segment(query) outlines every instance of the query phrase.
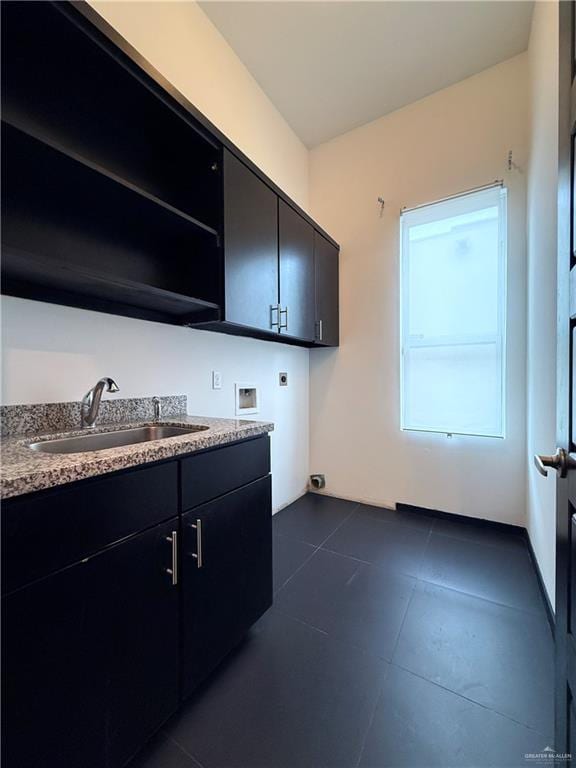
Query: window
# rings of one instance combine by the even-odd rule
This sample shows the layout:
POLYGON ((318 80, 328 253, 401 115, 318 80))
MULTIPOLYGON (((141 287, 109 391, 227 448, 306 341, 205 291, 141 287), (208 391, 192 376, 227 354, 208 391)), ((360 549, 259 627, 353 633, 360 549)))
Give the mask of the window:
POLYGON ((504 437, 506 262, 506 190, 500 185, 401 212, 401 429, 496 437, 504 437))

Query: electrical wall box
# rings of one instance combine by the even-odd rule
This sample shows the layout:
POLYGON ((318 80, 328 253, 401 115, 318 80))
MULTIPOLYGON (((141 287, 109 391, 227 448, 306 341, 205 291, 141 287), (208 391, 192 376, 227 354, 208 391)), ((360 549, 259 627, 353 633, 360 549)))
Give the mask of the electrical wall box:
POLYGON ((256 414, 259 408, 259 396, 258 389, 254 384, 235 383, 235 412, 237 416, 256 414))

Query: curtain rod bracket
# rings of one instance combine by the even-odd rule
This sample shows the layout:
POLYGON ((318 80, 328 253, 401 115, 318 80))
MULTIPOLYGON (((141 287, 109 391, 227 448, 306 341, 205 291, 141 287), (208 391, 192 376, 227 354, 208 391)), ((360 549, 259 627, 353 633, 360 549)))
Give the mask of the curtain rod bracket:
POLYGON ((520 166, 516 163, 514 162, 513 157, 513 151, 509 149, 507 159, 507 167, 508 171, 516 170, 517 171, 521 171, 521 170, 520 166))

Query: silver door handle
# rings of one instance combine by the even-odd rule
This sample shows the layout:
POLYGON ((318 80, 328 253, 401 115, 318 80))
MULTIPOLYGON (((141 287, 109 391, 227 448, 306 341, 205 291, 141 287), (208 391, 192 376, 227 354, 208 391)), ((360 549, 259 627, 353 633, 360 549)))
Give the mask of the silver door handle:
POLYGON ((539 473, 545 477, 548 476, 548 468, 556 470, 561 478, 566 477, 568 470, 573 469, 576 465, 576 460, 562 448, 559 448, 554 455, 534 455, 534 462, 539 473))
POLYGON ((271 329, 278 328, 280 327, 280 304, 270 305, 270 325, 271 329), (276 312, 276 316, 274 319, 274 312, 276 312))
POLYGON ((321 319, 317 321, 317 340, 322 342, 323 338, 323 322, 321 319))
POLYGON ((287 330, 288 328, 288 307, 286 306, 283 310, 280 306, 279 309, 280 323, 279 328, 280 330, 284 329, 287 330), (285 322, 283 325, 282 321, 282 317, 283 313, 285 316, 285 322))
POLYGON ((175 586, 178 584, 178 551, 177 553, 178 531, 172 531, 172 536, 166 536, 166 540, 171 543, 172 547, 172 567, 165 570, 172 578, 172 585, 175 586))
POLYGON ((196 553, 191 553, 191 556, 197 560, 197 567, 198 569, 202 568, 203 564, 202 537, 202 519, 197 519, 195 524, 191 524, 191 528, 196 530, 196 553))

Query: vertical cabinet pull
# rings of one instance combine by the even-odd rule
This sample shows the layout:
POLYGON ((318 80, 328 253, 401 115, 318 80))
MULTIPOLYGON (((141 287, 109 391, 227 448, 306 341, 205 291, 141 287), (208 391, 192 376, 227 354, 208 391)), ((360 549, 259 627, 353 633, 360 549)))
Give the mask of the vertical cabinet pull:
POLYGON ((319 342, 323 340, 323 322, 320 318, 320 320, 316 321, 317 329, 316 334, 316 338, 319 342))
POLYGON ((279 329, 281 330, 285 329, 286 331, 288 328, 288 307, 286 306, 283 310, 280 306, 279 309, 279 314, 280 320, 279 329), (282 314, 283 316, 284 314, 285 318, 284 324, 282 321, 282 314))
POLYGON ((196 553, 191 553, 192 557, 194 557, 197 561, 197 567, 198 569, 202 568, 203 563, 202 542, 202 519, 197 519, 195 524, 190 525, 192 529, 196 530, 196 553))
POLYGON ((166 536, 166 540, 171 543, 172 547, 172 567, 165 570, 172 578, 172 585, 175 586, 178 584, 178 532, 173 530, 171 536, 166 536))
POLYGON ((270 305, 270 325, 271 329, 277 328, 281 327, 279 322, 280 318, 280 304, 270 305))

